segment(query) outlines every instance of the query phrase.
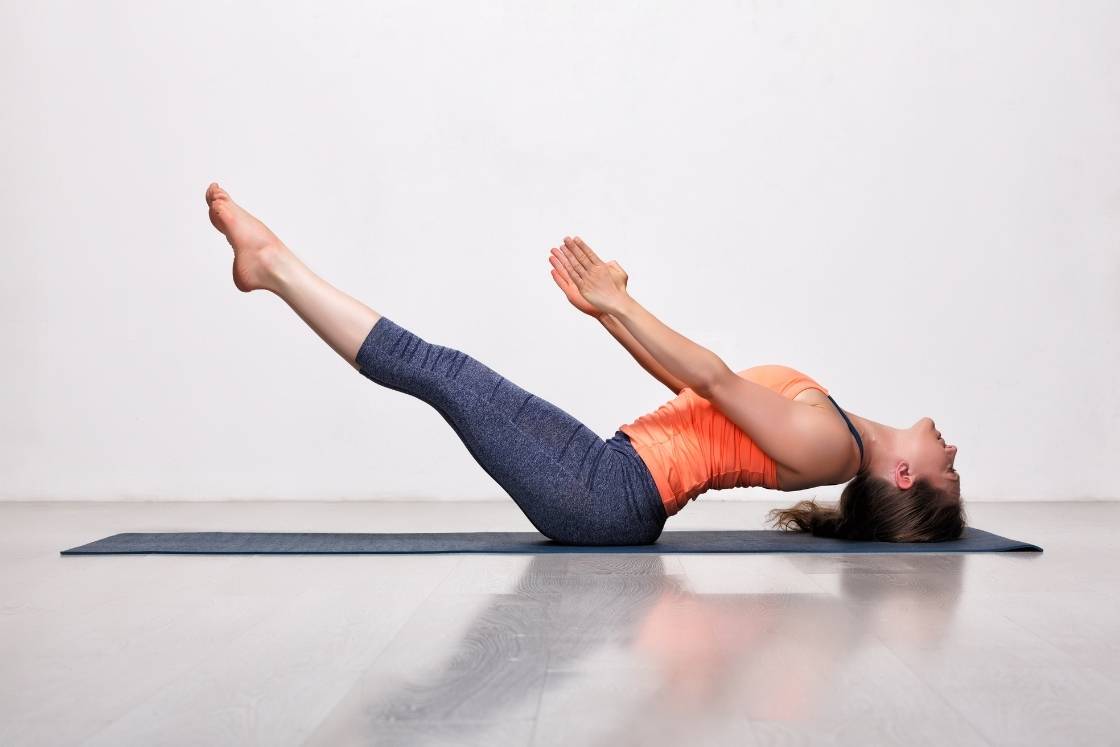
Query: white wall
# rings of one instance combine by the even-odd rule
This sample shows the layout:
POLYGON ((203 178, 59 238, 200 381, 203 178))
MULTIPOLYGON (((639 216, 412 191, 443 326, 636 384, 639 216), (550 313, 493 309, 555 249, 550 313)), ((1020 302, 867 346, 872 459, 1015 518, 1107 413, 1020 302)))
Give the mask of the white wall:
MULTIPOLYGON (((236 292, 230 278, 231 251, 207 221, 203 190, 216 179, 328 279, 429 341, 459 347, 606 435, 670 397, 595 323, 568 306, 548 276, 547 249, 574 232, 630 271, 632 293, 671 326, 718 351, 734 368, 778 361, 815 375, 849 411, 901 427, 929 414, 959 451, 965 497, 1001 500, 1116 497, 1120 442, 1120 351, 1120 5, 1114 2, 775 2, 363 3, 16 3, 0 4, 0 108, 3 355, 0 377, 0 497, 7 499, 504 498, 433 408, 355 374, 274 296, 236 292)), ((700 498, 775 498, 765 490, 736 490, 700 498)), ((838 487, 807 492, 832 498, 838 487)))

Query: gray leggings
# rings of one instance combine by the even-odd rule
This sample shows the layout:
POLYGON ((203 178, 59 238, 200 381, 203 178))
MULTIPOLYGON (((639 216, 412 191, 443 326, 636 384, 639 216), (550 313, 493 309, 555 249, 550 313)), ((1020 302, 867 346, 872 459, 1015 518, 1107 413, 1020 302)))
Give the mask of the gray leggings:
POLYGON ((577 545, 635 545, 655 543, 668 517, 649 470, 621 430, 606 441, 560 408, 522 389, 467 354, 451 348, 429 343, 383 316, 373 326, 356 355, 359 372, 378 384, 416 397, 434 407, 452 427, 475 460, 511 496, 538 531, 555 542, 577 545))

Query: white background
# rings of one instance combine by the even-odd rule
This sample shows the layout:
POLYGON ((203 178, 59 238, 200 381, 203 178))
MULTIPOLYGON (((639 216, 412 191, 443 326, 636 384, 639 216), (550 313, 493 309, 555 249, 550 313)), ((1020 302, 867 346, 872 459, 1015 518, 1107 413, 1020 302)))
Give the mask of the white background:
MULTIPOLYGON (((956 445, 966 500, 1116 498, 1115 464, 1120 448, 1120 351, 1120 4, 1113 2, 822 2, 314 3, 5 2, 0 5, 0 195, 2 342, 0 377, 0 499, 232 499, 509 498, 476 464, 435 409, 358 376, 274 296, 237 292, 230 279, 231 250, 207 220, 203 190, 216 179, 327 279, 429 341, 462 349, 606 435, 671 397, 595 323, 570 307, 549 278, 548 248, 573 233, 630 271, 632 294, 669 325, 716 351, 736 370, 760 363, 790 364, 816 378, 851 412, 902 428, 929 414, 956 445)), ((776 498, 770 491, 739 489, 700 498, 776 498)), ((839 486, 805 492, 833 498, 839 486)))

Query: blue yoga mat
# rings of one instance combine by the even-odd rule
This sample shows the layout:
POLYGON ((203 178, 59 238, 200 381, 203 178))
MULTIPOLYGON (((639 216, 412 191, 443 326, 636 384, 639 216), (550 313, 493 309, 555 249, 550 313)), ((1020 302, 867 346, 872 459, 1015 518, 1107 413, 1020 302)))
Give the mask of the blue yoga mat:
POLYGON ((62 555, 143 554, 353 554, 506 553, 544 554, 549 553, 808 553, 848 554, 887 553, 956 553, 971 552, 1042 551, 1038 546, 968 527, 960 539, 935 543, 899 543, 841 540, 779 530, 665 530, 655 544, 632 546, 575 546, 556 543, 535 532, 362 533, 203 532, 121 533, 63 551, 62 555))

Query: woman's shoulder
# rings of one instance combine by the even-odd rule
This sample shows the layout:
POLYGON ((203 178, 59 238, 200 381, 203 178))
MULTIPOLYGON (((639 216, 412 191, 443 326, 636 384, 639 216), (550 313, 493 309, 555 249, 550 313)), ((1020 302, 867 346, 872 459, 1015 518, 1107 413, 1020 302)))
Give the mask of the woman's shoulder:
POLYGON ((738 372, 739 376, 751 381, 762 385, 792 399, 806 389, 817 389, 827 395, 828 390, 807 374, 799 370, 789 366, 778 364, 764 364, 751 367, 738 372))
POLYGON ((799 375, 804 375, 802 372, 789 366, 780 364, 761 364, 744 369, 739 374, 751 379, 760 378, 767 378, 782 377, 796 374, 799 375))

